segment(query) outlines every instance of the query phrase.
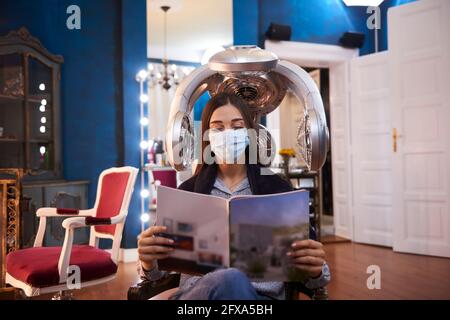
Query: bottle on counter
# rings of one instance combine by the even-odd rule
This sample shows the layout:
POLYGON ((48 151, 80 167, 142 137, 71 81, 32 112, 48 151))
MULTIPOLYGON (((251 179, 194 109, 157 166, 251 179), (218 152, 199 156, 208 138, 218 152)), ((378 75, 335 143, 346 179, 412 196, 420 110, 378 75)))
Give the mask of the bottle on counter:
POLYGON ((147 159, 149 164, 155 164, 155 146, 154 148, 155 144, 153 143, 152 143, 148 150, 148 159, 147 159))

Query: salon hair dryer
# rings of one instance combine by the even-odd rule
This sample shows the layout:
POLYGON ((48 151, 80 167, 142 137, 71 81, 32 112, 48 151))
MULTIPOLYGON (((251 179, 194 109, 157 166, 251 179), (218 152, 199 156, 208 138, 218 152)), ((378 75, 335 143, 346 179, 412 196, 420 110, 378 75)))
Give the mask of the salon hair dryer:
POLYGON ((176 170, 180 171, 188 169, 194 159, 194 128, 191 116, 194 104, 199 97, 207 91, 213 96, 221 92, 231 93, 243 98, 250 109, 255 121, 265 133, 261 135, 271 140, 270 134, 260 123, 261 117, 275 110, 280 104, 289 88, 303 104, 302 117, 298 129, 296 138, 300 152, 300 156, 309 170, 317 170, 321 168, 326 160, 329 144, 329 134, 322 99, 315 83, 308 73, 295 64, 281 60, 274 54, 255 46, 233 46, 212 56, 207 64, 196 69, 181 82, 177 89, 171 105, 166 136, 166 146, 168 161, 176 170))

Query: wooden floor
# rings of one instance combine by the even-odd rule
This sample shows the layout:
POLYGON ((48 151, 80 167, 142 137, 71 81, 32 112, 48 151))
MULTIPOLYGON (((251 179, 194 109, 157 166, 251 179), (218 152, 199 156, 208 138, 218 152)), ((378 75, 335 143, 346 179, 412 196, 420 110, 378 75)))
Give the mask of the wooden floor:
MULTIPOLYGON (((338 242, 334 243, 326 243, 325 248, 327 255, 327 260, 332 272, 332 280, 328 287, 330 299, 450 299, 450 259, 439 258, 397 253, 388 248, 350 243, 351 242, 338 242), (368 275, 365 271, 369 265, 378 265, 381 269, 381 290, 369 290, 366 285, 368 275)), ((126 299, 127 288, 139 280, 136 271, 136 263, 130 263, 124 264, 120 263, 118 277, 107 284, 101 285, 80 290, 75 293, 75 299, 126 299)))

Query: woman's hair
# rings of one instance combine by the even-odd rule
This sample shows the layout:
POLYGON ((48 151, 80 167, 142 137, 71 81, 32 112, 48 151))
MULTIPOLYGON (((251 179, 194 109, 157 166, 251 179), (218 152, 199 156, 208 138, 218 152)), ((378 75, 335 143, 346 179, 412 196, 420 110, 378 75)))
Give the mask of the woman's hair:
POLYGON ((200 155, 202 158, 200 162, 196 167, 195 174, 198 174, 202 169, 204 165, 204 161, 203 157, 205 149, 209 146, 209 139, 204 139, 203 135, 210 129, 209 126, 210 120, 214 111, 223 106, 230 104, 238 109, 244 121, 246 129, 257 129, 257 126, 254 121, 251 113, 249 108, 242 99, 235 95, 227 93, 218 93, 209 100, 204 109, 202 113, 201 122, 201 133, 202 138, 201 145, 201 151, 200 155))

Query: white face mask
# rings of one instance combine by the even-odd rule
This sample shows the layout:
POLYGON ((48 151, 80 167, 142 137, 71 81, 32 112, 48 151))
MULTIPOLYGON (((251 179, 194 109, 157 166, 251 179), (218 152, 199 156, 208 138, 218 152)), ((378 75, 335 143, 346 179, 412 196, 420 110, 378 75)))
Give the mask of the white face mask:
MULTIPOLYGON (((238 129, 228 129, 221 131, 210 129, 209 134, 209 138, 211 146, 211 150, 215 153, 217 163, 223 163, 230 164, 237 163, 243 154, 246 148, 249 143, 248 133, 246 128, 242 128, 238 129)), ((243 161, 239 163, 244 163, 243 161)))

